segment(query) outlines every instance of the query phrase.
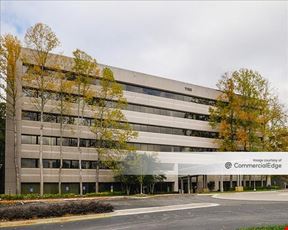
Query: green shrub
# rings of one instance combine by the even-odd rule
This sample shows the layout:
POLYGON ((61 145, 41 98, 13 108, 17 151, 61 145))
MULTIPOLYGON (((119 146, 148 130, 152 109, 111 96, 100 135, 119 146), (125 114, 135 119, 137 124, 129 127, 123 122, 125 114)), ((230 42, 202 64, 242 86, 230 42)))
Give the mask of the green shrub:
POLYGON ((57 203, 33 204, 29 204, 6 207, 0 207, 0 220, 11 220, 28 219, 37 218, 58 217, 63 216, 68 214, 73 215, 85 214, 92 213, 105 213, 113 211, 113 206, 109 204, 92 201, 76 201, 70 202, 66 201, 68 202, 57 203))
MULTIPOLYGON (((280 188, 280 186, 272 186, 268 187, 256 187, 256 191, 266 191, 275 190, 279 190, 280 188)), ((254 189, 254 187, 244 187, 245 192, 246 191, 251 191, 249 190, 253 191, 254 189)))
POLYGON ((100 196, 116 196, 123 195, 126 193, 119 191, 118 192, 116 191, 114 192, 108 192, 92 193, 88 193, 83 196, 86 197, 92 197, 97 196, 95 197, 100 196))
POLYGON ((45 194, 42 196, 41 196, 38 194, 30 194, 12 195, 6 195, 4 194, 0 195, 0 200, 13 200, 36 199, 46 199, 65 198, 69 198, 86 197, 90 197, 109 196, 113 196, 124 195, 124 193, 115 191, 116 192, 110 192, 92 193, 88 193, 82 196, 71 193, 63 194, 45 194))
POLYGON ((267 226, 255 227, 241 228, 238 230, 282 230, 286 227, 288 226, 288 225, 272 225, 271 226, 267 226))

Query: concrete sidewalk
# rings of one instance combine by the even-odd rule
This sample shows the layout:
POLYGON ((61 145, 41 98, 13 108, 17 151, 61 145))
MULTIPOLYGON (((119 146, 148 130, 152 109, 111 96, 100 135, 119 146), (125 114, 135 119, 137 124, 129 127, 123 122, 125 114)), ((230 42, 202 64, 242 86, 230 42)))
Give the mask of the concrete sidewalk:
POLYGON ((258 191, 252 192, 230 193, 219 193, 211 196, 214 198, 220 199, 235 200, 241 200, 260 201, 277 201, 288 202, 288 192, 287 190, 285 191, 270 191, 256 192, 258 191))

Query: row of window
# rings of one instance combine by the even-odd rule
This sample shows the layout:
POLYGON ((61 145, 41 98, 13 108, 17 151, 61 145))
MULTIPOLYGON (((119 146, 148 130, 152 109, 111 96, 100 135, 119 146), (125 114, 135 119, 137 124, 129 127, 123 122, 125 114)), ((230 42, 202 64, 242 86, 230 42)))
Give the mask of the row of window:
MULTIPOLYGON (((24 194, 39 194, 40 192, 40 183, 21 183, 21 193, 24 194)), ((68 193, 79 194, 80 192, 80 183, 61 183, 61 193, 63 194, 68 193)), ((114 191, 121 191, 121 184, 116 182, 110 183, 105 183, 101 182, 103 183, 99 183, 99 192, 104 192, 111 191, 111 187, 112 187, 114 191)), ((46 183, 45 181, 44 186, 44 194, 58 194, 59 192, 59 184, 57 183, 46 183)), ((83 194, 90 193, 95 193, 95 182, 83 182, 82 186, 83 192, 83 194)))
POLYGON ((125 109, 126 110, 139 112, 146 113, 155 114, 159 115, 176 117, 190 119, 205 121, 209 121, 209 115, 195 113, 179 111, 175 110, 166 109, 153 107, 140 105, 136 104, 131 104, 129 103, 125 109))
MULTIPOLYGON (((216 102, 216 100, 205 98, 177 93, 152 88, 148 87, 140 86, 122 82, 117 82, 122 86, 123 90, 133 92, 156 96, 167 98, 184 101, 191 102, 213 106, 216 102)), ((76 79, 76 76, 71 72, 67 72, 66 75, 67 80, 72 80, 72 81, 76 79)), ((94 77, 90 77, 90 83, 96 85, 100 85, 99 81, 100 80, 94 77)), ((52 73, 53 75, 53 71, 49 70, 46 71, 52 73)))
POLYGON ((139 93, 145 94, 162 97, 167 98, 184 101, 190 102, 207 105, 214 106, 216 102, 215 100, 204 98, 194 96, 190 96, 182 94, 174 93, 157 89, 150 88, 146 87, 133 85, 125 83, 120 83, 123 88, 123 90, 139 93))
MULTIPOLYGON (((146 151, 167 152, 207 152, 216 151, 216 149, 212 148, 193 147, 183 146, 160 145, 156 144, 136 143, 128 143, 132 146, 134 146, 136 150, 146 151)), ((28 135, 22 134, 22 138, 21 143, 24 144, 39 144, 40 140, 39 136, 35 135, 28 135)), ((60 137, 43 136, 43 144, 46 145, 59 146, 60 144, 60 137)), ((99 144, 96 140, 92 139, 82 139, 81 137, 80 142, 80 146, 83 147, 95 147, 99 146, 99 144)), ((77 147, 77 138, 71 138, 63 137, 62 140, 62 145, 64 146, 68 146, 77 147)), ((114 143, 108 142, 110 143, 104 143, 104 145, 108 148, 113 148, 114 143)))
MULTIPOLYGON (((24 168, 39 168, 39 159, 23 158, 21 160, 21 167, 24 168)), ((60 168, 60 160, 58 159, 43 159, 43 168, 60 168)), ((77 160, 63 160, 62 163, 62 167, 66 169, 79 169, 79 161, 77 160)), ((87 161, 82 160, 81 163, 81 168, 84 169, 96 169, 97 165, 97 161, 87 161)), ((100 164, 99 166, 101 169, 105 169, 104 165, 100 164)))
MULTIPOLYGON (((193 113, 167 109, 160 108, 135 104, 129 103, 124 109, 126 110, 139 112, 146 113, 155 114, 159 115, 176 117, 183 118, 199 120, 205 121, 209 121, 209 115, 193 113)), ((36 89, 26 88, 27 87, 23 88, 23 95, 29 97, 38 97, 38 92, 36 89)), ((58 93, 50 92, 44 92, 50 95, 46 97, 54 100, 59 100, 59 95, 58 93)), ((75 95, 69 95, 70 101, 71 102, 76 102, 77 100, 77 96, 75 95)), ((112 107, 116 106, 114 105, 115 103, 111 101, 110 101, 105 105, 112 107)))
MULTIPOLYGON (((219 133, 215 132, 201 131, 188 129, 184 129, 168 127, 149 125, 130 123, 130 124, 135 131, 151 132, 156 133, 160 133, 178 135, 193 136, 211 138, 217 138, 219 133)), ((40 112, 24 111, 22 113, 22 120, 39 121, 40 119, 40 112)), ((61 122, 61 118, 59 114, 44 113, 43 117, 43 121, 46 122, 60 123, 61 122)), ((78 118, 74 116, 62 116, 62 122, 65 124, 77 124, 77 120, 78 118)), ((84 125, 91 126, 93 125, 94 119, 90 118, 85 118, 81 119, 81 117, 79 123, 84 125)))

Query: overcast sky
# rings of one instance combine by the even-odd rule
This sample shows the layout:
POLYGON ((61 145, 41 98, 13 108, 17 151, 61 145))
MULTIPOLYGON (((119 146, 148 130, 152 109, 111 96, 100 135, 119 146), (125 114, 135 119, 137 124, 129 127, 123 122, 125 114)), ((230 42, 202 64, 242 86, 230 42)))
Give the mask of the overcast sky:
POLYGON ((256 2, 245 1, 239 2, 234 1, 172 2, 154 1, 142 2, 87 2, 25 1, 1 1, 1 34, 9 32, 23 38, 27 28, 38 22, 46 23, 52 28, 61 41, 60 51, 69 56, 75 48, 80 48, 95 57, 99 63, 110 65, 191 83, 215 88, 216 83, 223 73, 241 68, 250 68, 258 71, 271 82, 272 86, 277 89, 282 102, 288 104, 288 3, 284 1, 278 2, 274 1, 256 2))

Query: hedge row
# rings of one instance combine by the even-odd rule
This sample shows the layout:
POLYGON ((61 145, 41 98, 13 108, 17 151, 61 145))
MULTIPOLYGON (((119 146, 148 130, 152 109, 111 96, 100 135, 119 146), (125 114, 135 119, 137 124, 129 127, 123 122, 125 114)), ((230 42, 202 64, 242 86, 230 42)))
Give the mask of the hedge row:
POLYGON ((70 198, 85 197, 89 197, 108 196, 113 196, 122 195, 125 193, 121 192, 112 192, 114 193, 108 192, 103 192, 99 193, 88 193, 82 196, 70 193, 68 194, 45 194, 42 196, 41 196, 38 194, 28 194, 12 195, 0 194, 0 200, 14 200, 33 199, 44 199, 63 198, 70 198))
POLYGON ((4 221, 11 220, 28 219, 37 218, 58 217, 66 215, 72 215, 94 213, 107 213, 113 211, 113 207, 111 204, 103 203, 95 201, 69 201, 58 203, 27 204, 19 206, 15 206, 5 207, 0 208, 0 220, 4 221))
POLYGON ((284 225, 275 225, 267 226, 255 227, 241 228, 237 230, 282 230, 287 229, 284 227, 288 227, 288 224, 284 225))

